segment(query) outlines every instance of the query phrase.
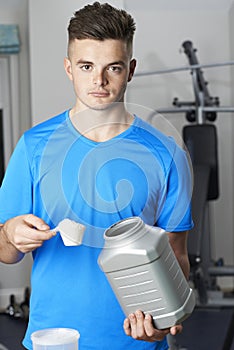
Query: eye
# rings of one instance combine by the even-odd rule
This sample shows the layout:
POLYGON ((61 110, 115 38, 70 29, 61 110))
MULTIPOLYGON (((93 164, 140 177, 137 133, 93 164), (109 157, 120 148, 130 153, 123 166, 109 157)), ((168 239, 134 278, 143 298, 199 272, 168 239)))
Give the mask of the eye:
POLYGON ((89 64, 84 64, 79 67, 84 71, 88 71, 92 69, 92 66, 89 64))
POLYGON ((119 73, 122 71, 122 67, 121 66, 117 66, 113 65, 115 66, 111 66, 107 69, 112 72, 119 73))

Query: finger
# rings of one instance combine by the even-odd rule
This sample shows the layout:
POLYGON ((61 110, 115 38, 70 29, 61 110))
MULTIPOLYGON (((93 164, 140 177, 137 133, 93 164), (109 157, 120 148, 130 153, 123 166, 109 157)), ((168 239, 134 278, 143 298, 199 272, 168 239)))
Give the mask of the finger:
POLYGON ((124 321, 123 327, 126 335, 131 336, 131 329, 130 322, 128 318, 127 317, 124 321))
POLYGON ((16 245, 25 244, 41 244, 45 241, 48 240, 53 237, 53 233, 48 230, 46 231, 41 231, 37 229, 29 227, 30 226, 24 225, 25 226, 20 225, 15 229, 16 234, 13 238, 13 240, 16 245))
POLYGON ((160 330, 155 328, 153 322, 152 316, 150 314, 146 314, 144 323, 145 331, 146 335, 150 338, 158 341, 163 340, 164 337, 169 333, 169 329, 160 330))
POLYGON ((46 224, 44 220, 32 214, 29 214, 24 216, 24 222, 27 226, 27 230, 29 241, 34 241, 32 242, 38 241, 39 243, 49 239, 53 237, 56 233, 54 231, 50 230, 50 227, 46 224))
POLYGON ((131 336, 135 339, 139 338, 138 337, 137 334, 137 320, 135 314, 131 314, 129 315, 129 319, 131 330, 131 336))
POLYGON ((145 334, 144 321, 145 317, 143 313, 139 310, 137 310, 135 314, 137 322, 136 325, 137 338, 141 339, 145 337, 146 333, 145 334))
POLYGON ((16 247, 22 251, 25 251, 25 248, 30 245, 34 245, 34 249, 40 246, 41 246, 44 241, 48 240, 54 236, 53 232, 48 231, 48 227, 49 226, 44 223, 45 227, 47 230, 40 230, 34 227, 36 225, 43 228, 43 226, 40 226, 40 221, 44 221, 39 218, 33 217, 26 215, 28 216, 23 218, 23 223, 19 224, 15 227, 15 234, 12 238, 12 241, 16 247))
POLYGON ((147 335, 147 336, 152 337, 154 333, 155 329, 153 326, 152 320, 152 316, 150 314, 146 314, 145 317, 144 325, 145 327, 145 331, 147 335))
POLYGON ((181 333, 183 329, 182 325, 177 325, 170 328, 170 334, 173 335, 179 334, 181 333))
POLYGON ((38 248, 42 246, 42 242, 36 244, 35 243, 31 244, 22 245, 22 247, 20 247, 20 251, 25 254, 33 251, 38 248))
POLYGON ((45 241, 50 239, 56 235, 53 234, 55 233, 48 230, 46 231, 40 231, 35 229, 31 229, 31 240, 35 242, 38 241, 36 242, 41 242, 41 243, 45 241))
POLYGON ((49 236, 45 236, 47 235, 43 232, 37 232, 37 230, 31 229, 30 228, 31 232, 29 231, 21 237, 16 236, 12 242, 13 245, 20 251, 24 253, 30 252, 31 251, 41 246, 45 240, 49 239, 49 236))
POLYGON ((24 222, 28 225, 37 229, 41 231, 45 231, 50 229, 50 227, 40 218, 32 214, 29 214, 24 217, 24 222))

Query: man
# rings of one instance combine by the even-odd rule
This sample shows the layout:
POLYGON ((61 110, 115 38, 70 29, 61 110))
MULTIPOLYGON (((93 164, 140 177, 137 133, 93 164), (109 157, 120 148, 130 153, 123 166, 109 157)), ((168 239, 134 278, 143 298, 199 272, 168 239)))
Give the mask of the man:
POLYGON ((32 349, 30 338, 32 332, 43 328, 56 327, 68 327, 78 329, 81 335, 79 349, 168 349, 165 336, 169 333, 174 334, 181 331, 181 325, 164 330, 155 329, 150 315, 145 315, 138 309, 126 319, 103 273, 98 267, 97 260, 103 245, 103 233, 106 228, 123 218, 139 215, 147 224, 160 226, 167 229, 170 242, 185 275, 190 272, 186 247, 187 232, 192 226, 190 211, 190 173, 185 153, 171 139, 166 137, 136 116, 126 110, 124 102, 125 91, 134 74, 136 60, 132 58, 132 46, 135 24, 130 15, 107 4, 93 3, 76 12, 69 25, 68 57, 64 61, 65 70, 74 87, 76 102, 73 108, 27 131, 20 140, 10 161, 0 193, 0 219, 2 223, 0 241, 0 256, 3 263, 15 263, 21 260, 25 254, 32 252, 34 260, 32 272, 32 287, 29 324, 23 344, 28 349, 32 349), (65 247, 59 234, 55 235, 48 229, 55 227, 64 217, 83 223, 86 227, 83 244, 77 247, 65 247))

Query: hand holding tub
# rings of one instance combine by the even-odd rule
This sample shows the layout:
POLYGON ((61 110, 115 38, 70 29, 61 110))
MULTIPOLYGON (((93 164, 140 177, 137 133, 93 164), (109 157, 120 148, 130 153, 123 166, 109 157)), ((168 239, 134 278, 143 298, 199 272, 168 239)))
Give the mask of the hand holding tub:
POLYGON ((137 340, 143 340, 151 342, 160 341, 168 334, 175 335, 181 333, 183 328, 182 325, 177 325, 170 328, 164 329, 158 329, 153 325, 153 321, 152 316, 148 314, 144 315, 143 311, 137 310, 136 312, 131 314, 125 319, 123 327, 126 335, 130 336, 137 340))

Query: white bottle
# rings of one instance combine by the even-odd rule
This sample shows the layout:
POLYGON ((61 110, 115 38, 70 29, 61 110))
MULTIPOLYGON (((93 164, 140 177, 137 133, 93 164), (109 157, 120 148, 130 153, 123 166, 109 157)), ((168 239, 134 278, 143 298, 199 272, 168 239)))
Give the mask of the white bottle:
POLYGON ((126 316, 139 310, 152 315, 155 328, 162 329, 170 327, 181 322, 191 314, 195 305, 195 299, 193 291, 189 286, 171 247, 169 243, 168 236, 164 230, 157 227, 153 227, 145 224, 139 217, 133 217, 120 221, 109 228, 104 232, 105 245, 98 259, 99 265, 104 272, 126 316))

